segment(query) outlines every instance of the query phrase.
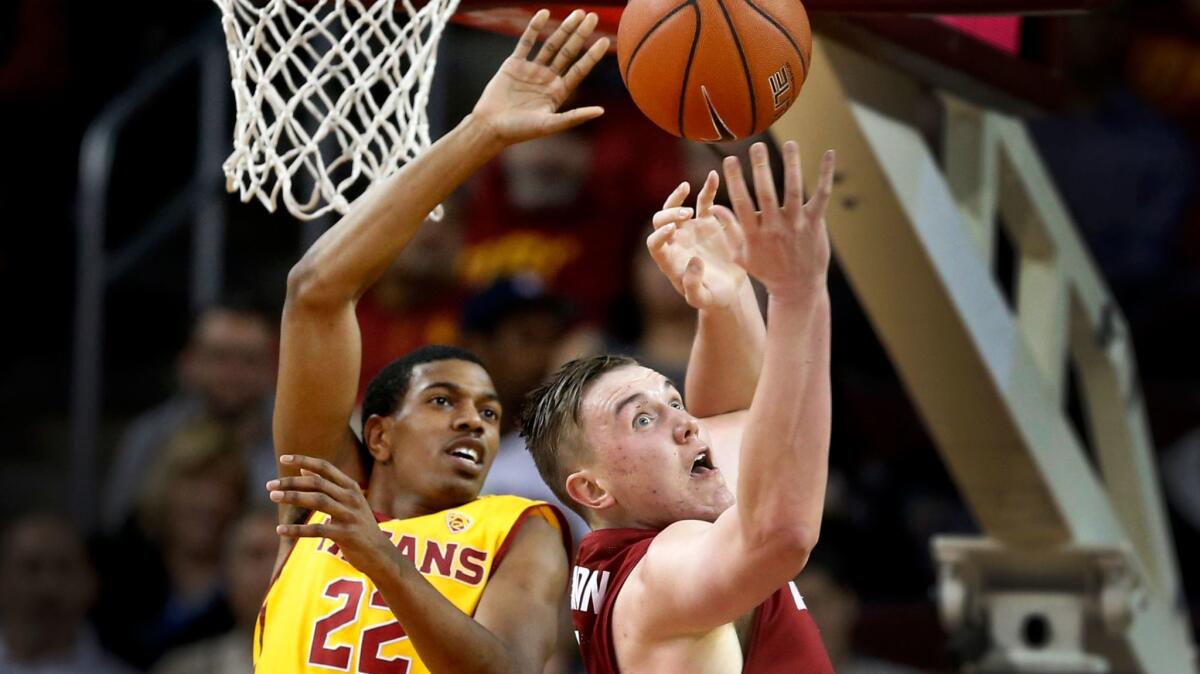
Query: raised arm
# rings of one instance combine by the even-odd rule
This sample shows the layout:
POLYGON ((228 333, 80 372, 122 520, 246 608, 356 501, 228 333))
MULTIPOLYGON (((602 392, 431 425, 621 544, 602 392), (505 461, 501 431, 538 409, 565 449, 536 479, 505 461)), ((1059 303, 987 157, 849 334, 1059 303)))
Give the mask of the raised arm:
POLYGON ((275 425, 281 477, 267 484, 271 499, 284 508, 318 510, 330 516, 327 521, 282 524, 277 531, 286 539, 316 536, 336 541, 345 559, 372 579, 432 672, 541 672, 557 636, 557 621, 567 575, 567 556, 556 533, 546 522, 528 522, 516 536, 504 564, 490 581, 478 608, 478 621, 463 613, 438 592, 380 530, 353 471, 359 469, 346 428, 358 379, 359 338, 354 303, 407 243, 430 210, 504 145, 559 131, 603 113, 598 107, 555 112, 604 53, 609 42, 603 38, 576 59, 597 22, 596 14, 572 13, 531 60, 527 59, 549 13, 536 13, 513 53, 486 88, 470 117, 394 177, 371 189, 338 224, 317 241, 289 275, 275 425), (523 604, 519 617, 514 607, 518 595, 523 604))
MULTIPOLYGON (((349 213, 319 239, 289 273, 281 333, 280 364, 274 420, 274 436, 277 455, 304 454, 326 458, 357 479, 364 478, 348 426, 359 379, 361 343, 354 310, 359 298, 403 249, 431 210, 477 169, 508 144, 554 133, 602 114, 602 109, 594 107, 555 112, 605 52, 608 40, 602 39, 576 59, 597 21, 595 15, 572 14, 530 61, 529 55, 549 15, 544 10, 535 15, 515 49, 483 92, 473 112, 425 153, 359 198, 349 213)), ((281 475, 295 475, 294 470, 281 463, 281 475)))
POLYGON ((725 170, 736 218, 720 207, 714 209, 730 238, 735 260, 764 284, 770 294, 769 317, 762 371, 745 424, 735 504, 711 524, 693 521, 676 522, 657 537, 618 598, 618 609, 654 639, 705 632, 747 613, 800 572, 819 534, 825 492, 831 416, 829 370, 830 351, 829 308, 826 280, 830 249, 823 216, 832 186, 833 154, 824 156, 819 187, 811 202, 803 204, 798 147, 790 142, 785 146, 786 198, 782 208, 777 202, 764 146, 757 144, 751 150, 758 211, 748 192, 736 158, 726 159, 725 170))
POLYGON ((716 171, 709 174, 697 197, 695 210, 682 207, 691 187, 685 182, 679 185, 653 219, 655 230, 648 238, 647 245, 655 262, 689 304, 698 311, 698 324, 689 361, 685 386, 685 397, 690 411, 698 417, 705 418, 745 409, 750 405, 762 364, 765 330, 759 306, 746 272, 733 261, 733 253, 713 209, 713 200, 720 183, 716 171))

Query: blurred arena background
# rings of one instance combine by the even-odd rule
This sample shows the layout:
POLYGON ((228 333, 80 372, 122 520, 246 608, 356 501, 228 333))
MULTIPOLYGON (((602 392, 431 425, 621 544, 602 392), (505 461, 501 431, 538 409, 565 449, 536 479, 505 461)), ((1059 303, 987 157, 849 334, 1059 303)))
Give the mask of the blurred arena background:
MULTIPOLYGON (((274 557, 273 513, 260 486, 274 473, 269 420, 279 313, 287 270, 332 218, 303 223, 224 193, 220 164, 227 154, 233 115, 225 50, 215 6, 205 0, 103 4, 60 0, 0 1, 0 103, 5 130, 0 185, 5 225, 0 255, 0 303, 7 318, 0 333, 0 521, 0 672, 20 671, 13 646, 79 654, 79 671, 248 672, 249 630, 274 557)), ((1091 12, 997 22, 959 21, 950 56, 997 60, 988 90, 1002 92, 1000 108, 1021 115, 1127 321, 1186 596, 1178 598, 1196 630, 1200 625, 1200 308, 1200 1, 1124 0, 1091 12)), ((590 78, 580 98, 607 106, 606 116, 569 134, 513 148, 455 195, 439 228, 428 228, 359 307, 364 336, 364 382, 395 355, 428 342, 460 343, 480 352, 496 379, 510 423, 521 394, 564 357, 602 350, 627 351, 673 377, 682 377, 692 337, 693 313, 652 266, 642 244, 650 216, 682 176, 696 184, 719 160, 710 148, 676 140, 653 127, 630 103, 611 58, 590 78)), ((979 530, 851 288, 835 268, 830 280, 834 314, 834 431, 826 524, 803 591, 834 608, 817 617, 839 672, 954 672, 975 645, 951 638, 939 622, 931 536, 979 530)), ((434 138, 463 116, 512 43, 507 37, 453 25, 442 43, 430 112, 434 138)), ((880 59, 904 53, 906 23, 889 17, 817 17, 816 29, 854 43, 877 42, 880 59)), ((995 274, 1012 301, 1015 245, 998 238, 995 274)), ((1065 396, 1074 427, 1085 428, 1078 381, 1068 376, 1065 396)), ((938 145, 943 119, 931 105, 920 129, 930 145, 938 145)), ((538 489, 500 471, 491 480, 496 491, 538 489)), ((973 78, 974 59, 950 66, 973 78)))

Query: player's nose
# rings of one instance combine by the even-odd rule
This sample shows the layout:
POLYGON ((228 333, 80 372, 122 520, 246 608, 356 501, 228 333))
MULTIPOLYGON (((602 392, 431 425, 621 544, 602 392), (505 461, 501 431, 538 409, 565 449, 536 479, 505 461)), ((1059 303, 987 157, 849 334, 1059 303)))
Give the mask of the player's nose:
POLYGON ((679 444, 686 444, 699 434, 699 423, 694 417, 685 414, 676 425, 674 429, 674 439, 679 444))
POLYGON ((476 436, 484 434, 484 423, 479 411, 472 405, 468 405, 464 409, 453 421, 453 426, 456 431, 465 432, 469 432, 476 436))

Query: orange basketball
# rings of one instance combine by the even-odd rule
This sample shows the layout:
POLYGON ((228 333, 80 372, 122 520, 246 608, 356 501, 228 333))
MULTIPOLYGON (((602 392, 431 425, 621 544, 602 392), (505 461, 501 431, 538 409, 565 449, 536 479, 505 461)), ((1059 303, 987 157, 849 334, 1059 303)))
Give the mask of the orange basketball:
POLYGON ((670 133, 693 140, 711 142, 743 138, 765 130, 790 107, 806 77, 811 51, 811 30, 806 12, 799 0, 630 0, 622 13, 617 40, 620 71, 635 103, 651 120, 670 133))

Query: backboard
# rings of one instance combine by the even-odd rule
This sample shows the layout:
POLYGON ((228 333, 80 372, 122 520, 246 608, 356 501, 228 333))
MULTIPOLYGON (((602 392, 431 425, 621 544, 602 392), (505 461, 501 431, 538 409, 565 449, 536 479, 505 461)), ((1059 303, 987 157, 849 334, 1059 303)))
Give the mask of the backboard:
MULTIPOLYGON (((1060 106, 1068 91, 1052 64, 1040 64, 1017 57, 1023 17, 1053 17, 1099 10, 1109 4, 1106 0, 809 0, 804 3, 817 31, 832 33, 862 49, 889 60, 898 59, 926 79, 966 96, 1010 111, 1023 112, 1060 106)), ((548 5, 555 20, 563 18, 578 5, 564 0, 516 5, 497 0, 463 0, 453 20, 457 23, 517 37, 535 11, 548 5)), ((615 54, 617 25, 626 0, 591 0, 583 6, 601 16, 597 33, 614 37, 612 49, 615 54)))

